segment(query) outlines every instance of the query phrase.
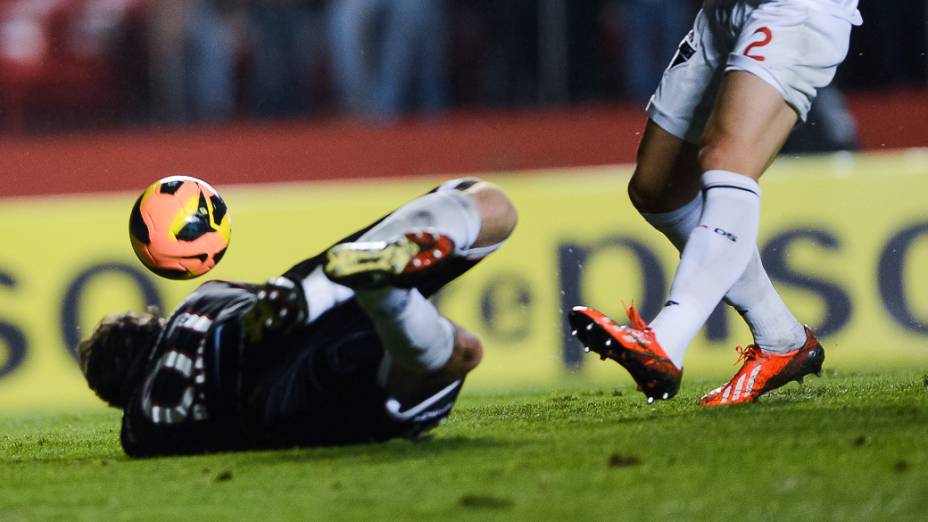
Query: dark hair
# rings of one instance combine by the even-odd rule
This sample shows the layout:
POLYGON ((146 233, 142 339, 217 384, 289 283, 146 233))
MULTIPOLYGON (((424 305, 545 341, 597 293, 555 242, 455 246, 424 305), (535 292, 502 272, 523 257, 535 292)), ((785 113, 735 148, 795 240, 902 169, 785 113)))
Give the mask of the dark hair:
POLYGON ((91 389, 103 400, 113 407, 124 408, 128 400, 129 388, 127 384, 130 370, 137 357, 150 349, 163 329, 164 321, 159 314, 157 308, 151 307, 144 313, 129 312, 109 315, 103 318, 91 336, 80 343, 77 350, 81 369, 91 389))

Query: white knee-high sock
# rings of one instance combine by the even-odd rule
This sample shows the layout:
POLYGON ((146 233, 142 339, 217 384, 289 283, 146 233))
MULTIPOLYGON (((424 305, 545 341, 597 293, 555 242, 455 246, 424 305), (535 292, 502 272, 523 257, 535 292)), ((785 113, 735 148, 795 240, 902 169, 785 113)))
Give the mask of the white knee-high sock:
POLYGON ((668 212, 658 213, 652 213, 640 212, 647 222, 666 236, 679 252, 682 252, 692 230, 698 225, 703 209, 703 195, 701 191, 695 198, 680 208, 668 212))
POLYGON ((725 294, 744 272, 756 248, 757 233, 760 211, 760 188, 753 179, 733 172, 714 170, 703 173, 702 180, 704 208, 698 224, 690 234, 682 253, 681 260, 675 275, 667 304, 650 325, 664 350, 676 366, 681 366, 689 343, 725 294))
POLYGON ((805 328, 788 308, 773 286, 763 266, 759 255, 755 248, 755 253, 741 277, 724 297, 742 316, 750 327, 755 344, 765 351, 777 353, 785 353, 801 347, 806 341, 805 328))
MULTIPOLYGON (((744 272, 725 295, 725 300, 739 312, 750 327, 755 344, 765 351, 783 353, 794 350, 804 344, 806 337, 804 327, 791 312, 774 287, 762 264, 759 253, 756 248, 744 272)), ((703 209, 703 196, 701 192, 693 200, 682 207, 666 213, 640 213, 654 228, 660 231, 682 252, 689 235, 698 223, 703 209)))
POLYGON ((371 318, 385 349, 391 355, 392 360, 408 368, 428 372, 437 370, 446 364, 452 354, 454 339, 454 327, 417 289, 403 289, 387 287, 378 289, 358 291, 356 298, 371 318))

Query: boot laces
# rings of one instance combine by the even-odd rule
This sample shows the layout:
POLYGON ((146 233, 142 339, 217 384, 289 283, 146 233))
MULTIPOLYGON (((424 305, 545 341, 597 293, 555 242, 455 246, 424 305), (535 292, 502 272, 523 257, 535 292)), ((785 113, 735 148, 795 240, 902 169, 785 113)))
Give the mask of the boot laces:
POLYGON ((739 354, 739 358, 735 361, 734 365, 736 366, 743 362, 747 362, 756 358, 760 355, 760 350, 758 346, 753 344, 746 346, 737 345, 736 350, 739 354))
POLYGON ((635 307, 633 302, 630 306, 626 306, 623 301, 622 306, 626 310, 626 314, 629 320, 629 324, 636 330, 645 331, 649 331, 650 327, 643 319, 635 307))

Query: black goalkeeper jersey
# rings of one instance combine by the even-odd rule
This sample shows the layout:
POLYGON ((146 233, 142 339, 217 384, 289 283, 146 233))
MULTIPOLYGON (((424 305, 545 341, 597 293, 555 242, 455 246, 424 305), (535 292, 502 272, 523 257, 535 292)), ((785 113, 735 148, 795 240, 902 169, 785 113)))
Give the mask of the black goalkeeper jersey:
POLYGON ((135 383, 123 416, 121 439, 124 450, 130 457, 232 450, 361 443, 417 434, 442 422, 449 413, 462 383, 458 382, 415 405, 398 405, 377 382, 377 374, 384 350, 369 318, 353 298, 333 308, 311 323, 255 344, 246 342, 245 320, 268 287, 212 280, 198 288, 171 315, 161 335, 148 355, 136 363, 130 382, 135 383))
POLYGON ((195 453, 226 450, 349 443, 380 440, 396 436, 409 428, 391 420, 384 406, 390 398, 376 382, 376 372, 384 351, 370 321, 353 300, 334 308, 312 323, 252 345, 245 341, 245 319, 264 293, 275 291, 275 287, 213 281, 200 286, 173 312, 155 346, 133 372, 134 389, 124 413, 121 440, 126 453, 132 456, 195 453))
POLYGON ((122 444, 128 455, 140 455, 168 453, 188 453, 237 445, 242 442, 243 433, 233 420, 236 411, 241 411, 244 345, 241 318, 256 303, 256 291, 253 285, 213 281, 200 286, 170 316, 162 333, 149 353, 136 363, 129 378, 135 385, 123 415, 122 444))

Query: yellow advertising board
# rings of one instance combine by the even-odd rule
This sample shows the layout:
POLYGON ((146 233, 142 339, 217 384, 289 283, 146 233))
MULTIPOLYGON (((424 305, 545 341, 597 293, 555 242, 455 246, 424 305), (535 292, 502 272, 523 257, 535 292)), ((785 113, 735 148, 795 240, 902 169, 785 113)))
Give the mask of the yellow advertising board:
MULTIPOLYGON (((520 223, 510 241, 497 253, 443 291, 436 300, 443 313, 483 337, 488 356, 468 384, 485 388, 554 384, 565 378, 630 383, 614 364, 598 362, 567 336, 563 312, 574 304, 589 304, 622 318, 621 301, 638 303, 648 319, 662 304, 676 265, 677 252, 636 214, 625 194, 630 166, 484 175, 507 190, 520 210, 520 223)), ((928 151, 915 150, 899 153, 855 156, 843 154, 804 159, 781 159, 762 181, 762 224, 759 245, 770 275, 798 317, 819 330, 829 356, 825 365, 839 370, 928 364, 928 151)), ((142 308, 150 302, 169 310, 200 282, 172 282, 147 273, 134 257, 127 237, 128 213, 137 194, 0 200, 0 407, 70 408, 97 404, 83 382, 70 350, 104 313, 142 308)), ((429 179, 219 187, 230 208, 233 232, 229 252, 210 278, 264 281, 443 180, 429 179)), ((721 307, 695 341, 686 361, 687 374, 726 376, 733 371, 734 345, 750 343, 749 333, 735 312, 721 307)))

